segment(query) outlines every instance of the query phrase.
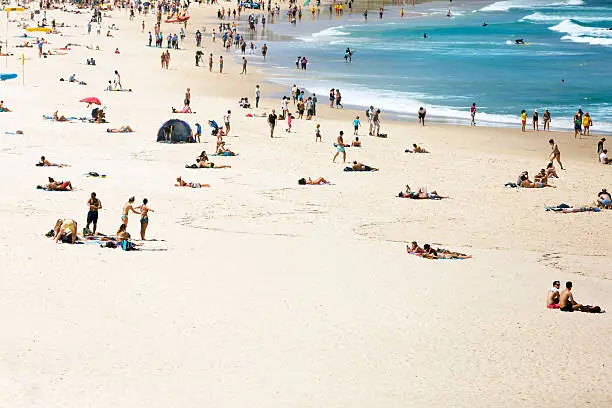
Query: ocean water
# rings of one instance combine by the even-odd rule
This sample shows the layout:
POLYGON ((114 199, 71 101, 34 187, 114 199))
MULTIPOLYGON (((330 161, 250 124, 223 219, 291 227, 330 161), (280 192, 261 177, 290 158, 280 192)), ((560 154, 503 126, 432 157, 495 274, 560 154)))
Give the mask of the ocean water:
MULTIPOLYGON (((447 18, 448 2, 434 2, 405 8, 408 17, 399 19, 399 9, 387 9, 383 19, 371 11, 367 22, 357 13, 340 18, 330 17, 326 9, 313 22, 295 24, 281 23, 270 26, 272 30, 288 39, 274 42, 270 47, 269 60, 262 66, 272 81, 287 85, 296 84, 318 94, 325 101, 330 88, 341 88, 344 103, 352 107, 376 106, 397 117, 413 120, 420 105, 427 108, 431 120, 469 124, 469 106, 475 101, 479 110, 479 123, 496 126, 518 126, 520 110, 526 109, 529 114, 536 108, 541 113, 547 107, 551 112, 553 129, 570 131, 572 114, 579 108, 591 114, 596 133, 612 133, 612 29, 612 0, 507 0, 490 3, 473 1, 452 8, 452 18, 447 18), (296 56, 308 56, 309 62, 308 71, 295 71, 296 56), (346 65, 343 58, 346 46, 355 51, 352 63, 346 65), (513 43, 516 38, 523 38, 528 45, 518 46, 513 43)), ((310 14, 305 12, 303 19, 311 19, 310 14)))

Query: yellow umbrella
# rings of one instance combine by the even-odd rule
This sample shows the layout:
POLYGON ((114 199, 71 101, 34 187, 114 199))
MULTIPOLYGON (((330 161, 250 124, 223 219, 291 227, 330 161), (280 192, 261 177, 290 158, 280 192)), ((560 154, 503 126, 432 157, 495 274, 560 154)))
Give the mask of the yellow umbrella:
POLYGON ((41 32, 50 33, 51 31, 51 29, 47 27, 29 27, 25 29, 28 32, 41 32))
POLYGON ((3 11, 8 12, 14 11, 17 12, 21 12, 25 11, 25 8, 21 7, 4 7, 3 11))

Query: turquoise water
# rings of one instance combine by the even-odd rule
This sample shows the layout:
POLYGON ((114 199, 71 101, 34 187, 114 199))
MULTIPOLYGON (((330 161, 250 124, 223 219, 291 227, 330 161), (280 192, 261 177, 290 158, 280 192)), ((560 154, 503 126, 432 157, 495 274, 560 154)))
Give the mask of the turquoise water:
POLYGON ((273 42, 268 63, 264 66, 277 82, 289 85, 295 83, 326 98, 330 88, 340 88, 348 106, 368 106, 372 104, 398 116, 413 119, 419 106, 425 106, 431 119, 455 123, 469 123, 469 107, 473 101, 478 104, 480 124, 516 126, 521 109, 529 111, 549 109, 553 117, 553 127, 559 130, 570 129, 572 115, 579 107, 591 114, 597 132, 612 132, 612 92, 610 74, 612 63, 612 13, 612 1, 594 0, 507 0, 483 6, 483 2, 473 2, 452 8, 452 18, 447 18, 448 2, 431 3, 407 9, 408 17, 400 20, 398 10, 388 10, 382 20, 373 12, 366 23, 359 14, 345 15, 342 19, 330 18, 326 10, 313 22, 292 25, 281 23, 272 27, 276 32, 292 36, 294 40, 273 42), (308 72, 296 72, 294 62, 299 54, 309 58, 308 72), (356 51, 352 62, 345 65, 343 57, 346 46, 356 51), (523 38, 528 45, 519 47, 513 43, 516 38, 523 38))

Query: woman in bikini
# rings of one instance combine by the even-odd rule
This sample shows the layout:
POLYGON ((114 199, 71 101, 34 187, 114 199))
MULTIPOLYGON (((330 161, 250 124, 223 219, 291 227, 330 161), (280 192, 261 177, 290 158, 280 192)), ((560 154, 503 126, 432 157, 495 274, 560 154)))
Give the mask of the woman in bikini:
POLYGON ((148 207, 148 199, 144 198, 146 199, 143 199, 143 204, 136 208, 140 210, 141 217, 140 221, 141 227, 140 232, 141 238, 144 242, 146 230, 148 226, 148 213, 149 211, 153 212, 155 211, 148 207))
POLYGON ((185 182, 180 175, 176 180, 178 184, 175 184, 176 187, 186 187, 195 188, 210 187, 210 185, 209 184, 205 184, 192 182, 185 182))
POLYGON ((322 177, 316 178, 318 179, 313 180, 309 177, 308 179, 302 178, 298 180, 298 184, 301 185, 324 185, 329 184, 331 183, 322 177))

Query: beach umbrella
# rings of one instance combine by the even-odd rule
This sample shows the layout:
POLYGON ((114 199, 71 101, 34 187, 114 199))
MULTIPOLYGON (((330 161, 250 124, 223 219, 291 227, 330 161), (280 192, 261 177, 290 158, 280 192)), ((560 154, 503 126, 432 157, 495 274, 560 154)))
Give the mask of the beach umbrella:
POLYGON ((101 103, 99 99, 95 97, 89 97, 82 99, 78 102, 83 102, 88 104, 92 104, 101 105, 101 103))
POLYGON ((17 78, 18 75, 15 73, 0 73, 0 81, 4 81, 17 78))

